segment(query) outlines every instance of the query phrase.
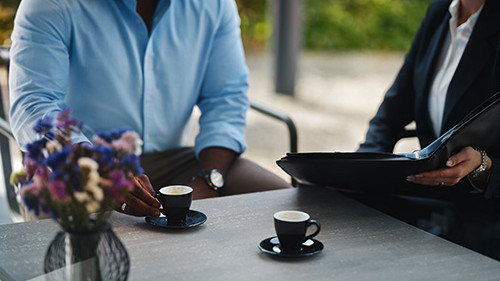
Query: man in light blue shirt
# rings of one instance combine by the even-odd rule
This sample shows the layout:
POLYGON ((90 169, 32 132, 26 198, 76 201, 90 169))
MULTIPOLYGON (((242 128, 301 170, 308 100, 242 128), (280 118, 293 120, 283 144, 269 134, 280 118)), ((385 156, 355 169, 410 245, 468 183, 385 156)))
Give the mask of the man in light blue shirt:
MULTIPOLYGON (((10 119, 12 128, 21 147, 37 138, 31 129, 37 120, 48 115, 54 115, 63 108, 70 107, 75 117, 83 121, 86 126, 82 134, 75 138, 75 142, 87 142, 95 132, 119 128, 132 128, 144 139, 144 155, 140 161, 156 189, 166 184, 181 183, 193 185, 195 198, 239 193, 287 186, 286 182, 254 164, 238 157, 245 149, 245 115, 249 105, 246 93, 248 72, 240 37, 239 20, 235 0, 22 0, 18 11, 12 36, 10 79, 11 106, 10 119), (200 127, 193 150, 183 148, 186 137, 186 130, 194 105, 201 110, 200 127), (214 187, 214 172, 217 177, 226 176, 223 188, 214 187)), ((131 196, 122 206, 122 211, 135 215, 159 215, 157 204, 149 194, 131 196)), ((152 192, 149 181, 143 179, 138 185, 152 192)))

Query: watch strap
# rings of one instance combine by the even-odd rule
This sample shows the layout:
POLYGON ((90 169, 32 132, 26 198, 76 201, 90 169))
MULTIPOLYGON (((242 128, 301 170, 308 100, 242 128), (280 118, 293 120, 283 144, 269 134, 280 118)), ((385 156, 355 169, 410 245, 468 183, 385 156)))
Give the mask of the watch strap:
POLYGON ((193 179, 197 177, 203 178, 206 182, 208 186, 212 189, 216 191, 222 188, 223 187, 223 183, 222 181, 222 185, 218 186, 212 182, 211 176, 214 171, 222 176, 222 173, 219 171, 215 169, 201 169, 203 170, 199 170, 193 178, 193 179))
POLYGON ((487 166, 487 155, 485 151, 483 150, 476 150, 481 153, 481 163, 475 170, 470 173, 470 176, 473 178, 477 176, 481 173, 485 171, 487 166))

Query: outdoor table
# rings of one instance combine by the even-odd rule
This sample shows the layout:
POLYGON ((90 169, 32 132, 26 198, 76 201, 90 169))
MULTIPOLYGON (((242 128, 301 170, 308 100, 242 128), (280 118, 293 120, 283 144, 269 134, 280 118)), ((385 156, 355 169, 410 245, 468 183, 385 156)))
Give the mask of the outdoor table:
MULTIPOLYGON (((364 205, 330 189, 319 187, 301 187, 193 201, 192 208, 207 215, 207 222, 197 227, 181 230, 160 228, 146 223, 144 218, 114 213, 111 219, 113 230, 125 245, 130 257, 129 280, 348 280, 498 280, 500 273, 500 262, 430 234, 364 205), (258 246, 263 239, 275 236, 273 214, 279 210, 303 210, 321 223, 321 232, 314 238, 324 243, 323 251, 313 256, 298 258, 278 258, 259 251, 258 246)), ((5 225, 0 226, 0 280, 43 280, 43 259, 48 246, 60 228, 52 219, 5 225)))

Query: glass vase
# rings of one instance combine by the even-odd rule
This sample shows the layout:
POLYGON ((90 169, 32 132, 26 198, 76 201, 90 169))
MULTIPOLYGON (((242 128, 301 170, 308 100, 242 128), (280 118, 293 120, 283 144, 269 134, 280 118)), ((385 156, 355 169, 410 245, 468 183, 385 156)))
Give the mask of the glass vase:
POLYGON ((127 280, 129 269, 129 257, 125 247, 113 231, 109 223, 99 229, 91 231, 83 231, 79 232, 63 231, 58 232, 48 248, 44 262, 44 269, 47 280, 97 281, 106 280, 127 280))

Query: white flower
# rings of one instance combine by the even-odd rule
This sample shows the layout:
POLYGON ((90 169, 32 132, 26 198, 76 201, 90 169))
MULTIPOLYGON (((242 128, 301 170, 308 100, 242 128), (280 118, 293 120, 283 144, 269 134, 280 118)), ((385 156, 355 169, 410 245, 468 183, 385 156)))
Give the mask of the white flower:
POLYGON ((89 214, 94 213, 98 211, 100 207, 100 205, 97 201, 91 200, 90 200, 86 202, 85 207, 87 211, 89 214))
POLYGON ((59 142, 54 140, 47 141, 46 148, 49 154, 51 154, 57 151, 61 151, 62 150, 62 146, 59 142))
POLYGON ((142 148, 143 142, 135 131, 130 130, 123 133, 120 138, 112 143, 113 147, 118 150, 121 151, 128 153, 133 153, 139 156, 142 152, 142 148))
POLYGON ((112 146, 110 144, 100 137, 96 135, 93 138, 93 142, 95 145, 109 147, 107 148, 112 148, 112 146))
POLYGON ((84 169, 86 169, 85 168, 91 171, 97 171, 98 167, 99 167, 97 162, 93 159, 88 157, 80 157, 77 162, 79 164, 77 165, 84 169))
POLYGON ((99 186, 95 185, 87 185, 86 188, 93 196, 93 197, 96 201, 101 202, 104 198, 104 193, 102 189, 99 186))
POLYGON ((90 199, 89 195, 85 192, 83 192, 75 191, 73 194, 77 202, 78 201, 80 203, 84 203, 88 201, 90 199))
POLYGON ((100 207, 100 203, 97 201, 92 199, 87 192, 74 192, 74 196, 76 200, 80 203, 84 204, 86 211, 90 214, 98 211, 100 207))
POLYGON ((100 180, 100 176, 98 172, 95 170, 93 170, 89 172, 88 175, 86 186, 89 190, 92 187, 98 187, 98 184, 100 180))

